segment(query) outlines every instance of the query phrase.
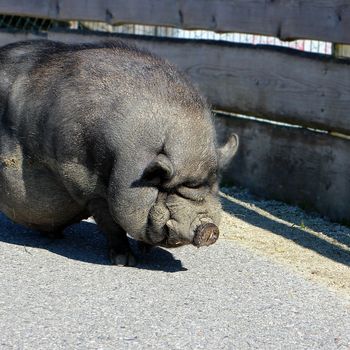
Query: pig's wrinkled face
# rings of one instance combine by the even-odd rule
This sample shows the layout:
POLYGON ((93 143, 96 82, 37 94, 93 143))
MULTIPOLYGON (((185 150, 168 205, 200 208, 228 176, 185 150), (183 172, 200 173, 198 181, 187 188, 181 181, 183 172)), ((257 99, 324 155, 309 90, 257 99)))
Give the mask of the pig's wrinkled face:
POLYGON ((238 138, 234 135, 224 147, 217 148, 213 129, 211 123, 205 128, 199 128, 196 133, 184 123, 183 129, 176 132, 172 132, 159 153, 149 160, 144 161, 146 167, 133 172, 141 161, 135 161, 131 158, 127 158, 125 167, 119 166, 120 172, 112 176, 116 183, 110 187, 111 199, 110 208, 113 216, 118 224, 134 238, 152 245, 158 245, 168 247, 175 247, 190 243, 198 247, 213 244, 218 238, 221 213, 221 207, 218 196, 218 177, 219 169, 232 159, 238 145, 238 138), (127 174, 123 169, 135 174, 130 185, 127 174), (125 186, 120 184, 125 180, 125 186))
POLYGON ((159 245, 167 247, 175 247, 187 244, 198 246, 214 244, 219 235, 219 227, 221 212, 221 207, 218 197, 218 182, 219 154, 215 144, 214 134, 209 125, 204 131, 186 135, 187 130, 180 130, 183 142, 179 142, 175 132, 168 140, 163 150, 148 166, 143 175, 144 181, 158 191, 157 198, 149 211, 146 230, 143 240, 155 245, 159 245))
POLYGON ((146 232, 146 238, 150 243, 167 247, 177 247, 186 244, 191 244, 198 246, 209 245, 215 243, 219 235, 218 227, 220 222, 221 207, 217 195, 217 186, 215 182, 211 187, 203 185, 193 188, 182 185, 172 191, 166 192, 160 191, 155 205, 151 209, 149 215, 149 223, 146 232))
POLYGON ((227 162, 231 160, 237 149, 238 139, 234 134, 226 145, 217 150, 214 140, 202 137, 196 143, 198 152, 194 152, 190 156, 180 157, 178 151, 176 156, 160 154, 148 168, 145 175, 150 181, 154 181, 158 192, 157 198, 148 215, 147 225, 144 236, 142 239, 154 245, 159 245, 167 247, 175 247, 187 244, 192 244, 198 247, 213 244, 218 239, 221 214, 221 207, 218 196, 218 179, 219 167, 225 166, 227 162))
MULTIPOLYGON (((175 247, 186 244, 192 244, 198 247, 215 243, 219 235, 219 227, 221 212, 221 207, 218 197, 218 156, 214 146, 211 155, 205 154, 198 160, 195 151, 191 156, 183 155, 182 162, 180 156, 172 156, 170 152, 165 151, 159 154, 146 166, 139 178, 135 179, 131 186, 122 187, 117 185, 111 188, 111 198, 116 198, 109 206, 116 221, 135 239, 153 245, 159 245, 167 247, 175 247)), ((112 179, 119 179, 123 177, 115 175, 112 179)))

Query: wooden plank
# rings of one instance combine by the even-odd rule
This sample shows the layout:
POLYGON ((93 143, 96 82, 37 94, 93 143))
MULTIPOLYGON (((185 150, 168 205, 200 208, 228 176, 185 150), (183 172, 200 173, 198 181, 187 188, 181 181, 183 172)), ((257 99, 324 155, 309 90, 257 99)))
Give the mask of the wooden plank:
POLYGON ((349 58, 350 56, 350 45, 343 45, 337 44, 335 45, 334 46, 334 53, 335 57, 342 58, 349 58))
POLYGON ((38 0, 34 1, 22 0, 0 0, 0 12, 4 14, 13 14, 62 20, 78 20, 101 21, 113 24, 132 23, 170 26, 187 29, 202 29, 220 32, 238 32, 259 34, 275 36, 283 40, 290 40, 298 38, 307 38, 342 43, 350 43, 350 4, 348 0, 280 0, 276 1, 266 0, 144 0, 102 0, 38 0))
MULTIPOLYGON (((219 110, 256 116, 277 121, 337 132, 350 135, 350 61, 312 54, 301 53, 290 49, 280 49, 263 46, 242 45, 225 43, 196 41, 192 40, 166 39, 119 35, 122 39, 135 44, 168 59, 185 71, 207 97, 214 108, 219 110)), ((71 34, 56 32, 49 32, 47 38, 67 42, 84 42, 104 40, 115 36, 71 34)), ((10 39, 8 33, 0 32, 0 43, 10 39)), ((17 34, 12 40, 23 38, 33 38, 33 33, 27 36, 23 34, 17 34)))
POLYGON ((230 167, 225 172, 223 178, 224 182, 248 188, 255 194, 297 205, 305 209, 317 211, 335 221, 350 223, 350 141, 303 129, 280 126, 238 118, 218 115, 216 119, 217 132, 221 140, 225 139, 230 132, 236 132, 240 138, 240 148, 230 167))

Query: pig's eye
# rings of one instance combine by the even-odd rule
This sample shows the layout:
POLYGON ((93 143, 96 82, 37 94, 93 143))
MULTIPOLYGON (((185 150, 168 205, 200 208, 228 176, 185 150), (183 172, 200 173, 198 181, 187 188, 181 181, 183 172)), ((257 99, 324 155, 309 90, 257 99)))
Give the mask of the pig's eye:
POLYGON ((193 184, 183 184, 177 188, 177 192, 183 197, 191 200, 198 201, 202 201, 208 193, 209 191, 208 187, 203 185, 204 184, 199 184, 194 186, 193 184))
POLYGON ((185 183, 181 186, 191 189, 199 189, 204 186, 201 184, 199 184, 185 183))
POLYGON ((181 186, 183 186, 187 188, 194 189, 199 189, 209 187, 209 186, 211 183, 210 179, 205 179, 203 180, 198 181, 200 182, 193 180, 195 181, 188 181, 181 183, 180 187, 181 186))

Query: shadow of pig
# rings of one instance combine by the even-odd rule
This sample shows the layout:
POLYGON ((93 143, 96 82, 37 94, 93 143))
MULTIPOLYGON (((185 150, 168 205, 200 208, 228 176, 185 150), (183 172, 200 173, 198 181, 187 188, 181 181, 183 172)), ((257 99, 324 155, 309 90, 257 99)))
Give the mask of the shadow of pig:
MULTIPOLYGON (((0 242, 21 246, 25 249, 29 247, 43 249, 70 259, 92 264, 105 265, 110 265, 109 261, 105 253, 106 239, 99 230, 96 224, 84 221, 71 226, 64 231, 65 235, 63 239, 54 239, 46 237, 38 232, 13 223, 8 219, 4 215, 0 214, 0 242)), ((137 244, 134 240, 130 239, 130 245, 138 258, 139 264, 135 267, 141 269, 168 272, 175 272, 187 270, 182 265, 181 260, 176 260, 172 254, 166 250, 158 247, 154 248, 147 254, 141 255, 138 249, 137 244)))

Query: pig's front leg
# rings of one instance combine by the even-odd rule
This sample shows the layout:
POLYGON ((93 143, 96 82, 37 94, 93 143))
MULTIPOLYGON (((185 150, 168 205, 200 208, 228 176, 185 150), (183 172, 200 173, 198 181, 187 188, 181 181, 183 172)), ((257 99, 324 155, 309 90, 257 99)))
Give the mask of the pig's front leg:
POLYGON ((111 263, 115 265, 132 266, 136 266, 136 260, 132 253, 127 237, 126 233, 113 219, 109 211, 107 202, 103 199, 95 199, 89 202, 89 210, 91 214, 94 218, 96 222, 99 227, 105 234, 107 238, 109 247, 109 255, 111 263))

